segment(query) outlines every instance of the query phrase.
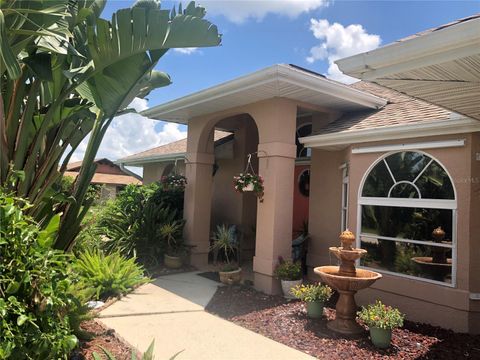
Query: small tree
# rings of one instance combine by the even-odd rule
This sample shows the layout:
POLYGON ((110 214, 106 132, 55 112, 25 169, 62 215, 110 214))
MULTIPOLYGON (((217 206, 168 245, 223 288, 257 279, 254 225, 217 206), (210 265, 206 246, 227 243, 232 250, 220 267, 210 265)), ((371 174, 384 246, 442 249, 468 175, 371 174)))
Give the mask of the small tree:
POLYGON ((133 7, 119 10, 113 14, 110 22, 99 17, 106 3, 101 0, 45 0, 25 1, 5 0, 0 3, 0 66, 1 86, 0 109, 0 181, 17 195, 28 198, 33 205, 29 212, 41 224, 46 224, 56 211, 62 213, 60 228, 55 244, 56 249, 70 249, 79 230, 81 221, 91 204, 84 200, 96 167, 93 161, 105 133, 114 117, 133 110, 127 107, 135 97, 145 98, 153 89, 170 84, 170 76, 153 68, 170 48, 216 46, 221 42, 216 26, 205 20, 205 9, 191 2, 184 10, 181 5, 177 9, 163 10, 157 0, 140 0, 133 7), (80 172, 74 184, 71 199, 56 209, 52 208, 53 186, 61 178, 72 155, 80 143, 89 133, 90 137, 80 172), (23 171, 23 176, 12 184, 5 184, 11 171, 23 171))

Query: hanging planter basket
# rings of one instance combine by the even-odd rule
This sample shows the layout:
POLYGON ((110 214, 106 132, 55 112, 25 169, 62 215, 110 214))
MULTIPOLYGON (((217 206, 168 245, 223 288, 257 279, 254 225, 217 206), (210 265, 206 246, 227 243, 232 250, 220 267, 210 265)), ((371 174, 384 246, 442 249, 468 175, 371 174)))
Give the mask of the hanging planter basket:
POLYGON ((242 193, 247 192, 253 192, 259 198, 260 202, 263 202, 264 186, 264 181, 262 176, 256 174, 251 163, 251 158, 252 154, 248 154, 247 165, 244 173, 240 173, 238 176, 234 176, 234 187, 235 191, 242 193))
POLYGON ((183 191, 185 188, 187 181, 185 176, 176 174, 166 176, 162 177, 161 182, 165 190, 178 190, 183 191))
POLYGON ((252 192, 254 191, 254 187, 253 183, 251 183, 247 185, 242 188, 242 192, 252 192))

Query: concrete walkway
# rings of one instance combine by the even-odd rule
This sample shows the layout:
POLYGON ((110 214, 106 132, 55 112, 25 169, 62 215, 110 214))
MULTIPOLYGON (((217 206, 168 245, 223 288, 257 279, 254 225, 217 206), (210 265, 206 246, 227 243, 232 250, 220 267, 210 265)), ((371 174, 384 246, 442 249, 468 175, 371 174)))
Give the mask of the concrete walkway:
POLYGON ((251 360, 305 360, 313 358, 305 354, 236 325, 204 311, 205 307, 213 296, 219 284, 199 276, 194 272, 159 277, 153 282, 139 287, 136 291, 102 311, 99 320, 107 326, 114 329, 125 340, 144 352, 155 338, 155 360, 166 360, 181 351, 176 360, 228 360, 232 359, 251 360))

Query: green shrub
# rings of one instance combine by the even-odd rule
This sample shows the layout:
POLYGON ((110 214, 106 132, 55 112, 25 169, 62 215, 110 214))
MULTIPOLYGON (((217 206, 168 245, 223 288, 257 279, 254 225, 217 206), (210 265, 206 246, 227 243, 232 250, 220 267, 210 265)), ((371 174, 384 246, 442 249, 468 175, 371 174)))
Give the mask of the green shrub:
POLYGON ((403 326, 404 316, 398 309, 385 305, 378 299, 374 304, 366 305, 368 306, 362 308, 357 314, 360 320, 361 320, 370 328, 392 329, 403 326))
POLYGON ((332 290, 329 286, 318 283, 319 284, 298 285, 291 290, 292 294, 297 298, 303 301, 308 302, 321 302, 323 303, 329 300, 332 294, 332 290))
POLYGON ((293 262, 289 260, 284 260, 281 258, 279 258, 279 262, 276 268, 275 267, 274 275, 281 280, 293 281, 294 280, 300 280, 302 277, 301 266, 301 262, 293 262))
POLYGON ((72 323, 78 322, 79 318, 75 311, 81 307, 80 301, 71 292, 73 278, 68 265, 71 256, 51 248, 59 221, 59 216, 54 216, 44 231, 39 231, 37 224, 29 217, 25 215, 25 211, 29 206, 25 201, 11 197, 3 193, 0 188, 0 355, 0 359, 39 359, 66 358, 79 341, 73 333, 72 323))
POLYGON ((137 285, 147 282, 149 280, 143 276, 143 268, 135 262, 135 258, 128 259, 123 257, 118 253, 114 253, 106 255, 100 250, 94 249, 92 250, 87 250, 79 255, 73 264, 73 268, 78 275, 79 279, 77 286, 80 289, 88 289, 90 288, 94 290, 93 298, 96 300, 105 299, 111 296, 117 296, 128 292, 137 285))

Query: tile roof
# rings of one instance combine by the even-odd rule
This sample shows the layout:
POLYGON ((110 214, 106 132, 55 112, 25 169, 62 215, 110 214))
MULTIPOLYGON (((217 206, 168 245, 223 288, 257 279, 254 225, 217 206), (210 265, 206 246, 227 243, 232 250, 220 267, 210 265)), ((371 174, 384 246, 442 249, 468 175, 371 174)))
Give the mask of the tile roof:
MULTIPOLYGON (((95 173, 92 179, 91 183, 96 184, 107 184, 124 185, 133 184, 140 185, 143 183, 139 180, 132 176, 127 175, 109 174, 99 173, 95 173)), ((66 171, 63 176, 70 176, 76 178, 79 173, 74 171, 66 171)))
MULTIPOLYGON (((154 156, 165 155, 184 154, 187 150, 187 138, 176 141, 163 145, 138 153, 120 159, 121 161, 128 160, 139 160, 150 157, 154 156)), ((214 141, 218 141, 232 134, 224 131, 215 130, 214 137, 214 141)))
POLYGON ((355 89, 371 93, 387 100, 388 102, 384 107, 378 110, 371 110, 347 113, 320 130, 317 134, 323 134, 364 129, 370 129, 395 125, 402 125, 427 121, 444 120, 450 117, 451 112, 440 107, 387 88, 368 82, 361 81, 350 85, 355 89))

